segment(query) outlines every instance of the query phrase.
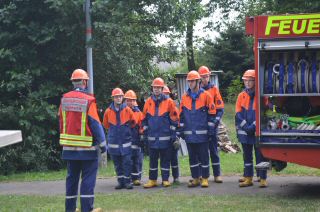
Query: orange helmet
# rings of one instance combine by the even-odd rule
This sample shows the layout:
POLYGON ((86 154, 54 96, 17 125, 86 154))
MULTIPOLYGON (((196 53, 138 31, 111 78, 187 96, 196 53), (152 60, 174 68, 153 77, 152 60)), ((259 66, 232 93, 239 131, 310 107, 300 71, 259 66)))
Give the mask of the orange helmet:
POLYGON ((164 87, 165 85, 164 80, 162 78, 158 77, 159 78, 155 78, 153 81, 151 86, 153 86, 164 87))
POLYGON ((71 80, 89 80, 89 76, 88 76, 87 72, 81 69, 77 69, 75 70, 74 70, 70 79, 71 80))
POLYGON ((255 78, 255 71, 256 70, 250 69, 246 71, 245 72, 243 75, 242 79, 248 79, 250 77, 255 78))
POLYGON ((111 94, 112 97, 117 96, 123 96, 124 94, 121 88, 116 88, 112 90, 112 96, 111 94))
POLYGON ((164 94, 167 95, 171 93, 169 88, 166 86, 164 86, 163 91, 164 94))
POLYGON ((194 70, 193 70, 189 72, 187 76, 187 81, 193 80, 197 80, 201 79, 201 78, 198 72, 194 70))
POLYGON ((136 94, 133 90, 129 90, 125 93, 124 98, 129 99, 131 99, 136 100, 137 98, 136 94))
POLYGON ((209 68, 205 66, 201 66, 198 70, 198 71, 200 75, 201 76, 206 75, 210 75, 211 72, 210 72, 209 68))

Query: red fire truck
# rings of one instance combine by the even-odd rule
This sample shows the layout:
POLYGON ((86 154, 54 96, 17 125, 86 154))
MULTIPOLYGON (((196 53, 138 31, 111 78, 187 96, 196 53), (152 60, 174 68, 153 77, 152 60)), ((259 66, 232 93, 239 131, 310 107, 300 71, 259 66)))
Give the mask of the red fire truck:
POLYGON ((256 114, 256 134, 259 146, 264 156, 272 161, 277 170, 281 170, 286 167, 287 162, 294 163, 309 167, 320 168, 320 51, 320 14, 299 14, 295 15, 279 15, 248 17, 246 19, 246 34, 254 37, 255 71, 256 69, 256 93, 257 97, 256 114))

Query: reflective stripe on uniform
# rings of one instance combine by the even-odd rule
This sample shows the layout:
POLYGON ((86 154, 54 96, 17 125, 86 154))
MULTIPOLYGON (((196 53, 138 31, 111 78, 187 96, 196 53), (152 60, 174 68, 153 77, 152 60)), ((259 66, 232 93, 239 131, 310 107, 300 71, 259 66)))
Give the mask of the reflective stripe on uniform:
POLYGON ((121 145, 125 148, 126 147, 132 146, 130 145, 133 143, 130 142, 126 143, 121 145))
POLYGON ((190 167, 196 167, 200 165, 200 163, 194 165, 190 165, 190 167))
POLYGON ((137 172, 139 173, 132 173, 130 174, 136 176, 142 174, 142 172, 137 172))
POLYGON ((170 171, 170 169, 166 168, 161 168, 161 170, 168 171, 170 171))
POLYGON ((176 127, 172 125, 170 125, 170 129, 172 130, 176 130, 176 127))
POLYGON ((256 125, 256 121, 255 121, 251 124, 256 125))
POLYGON ((208 122, 208 126, 214 126, 214 123, 212 122, 208 122))
POLYGON ((80 146, 85 147, 90 147, 92 146, 92 142, 82 141, 78 141, 70 140, 60 139, 60 144, 62 145, 75 146, 82 147, 80 146))
POLYGON ((244 120, 240 123, 240 127, 242 127, 246 124, 246 120, 244 120))
POLYGON ((180 123, 180 127, 184 127, 184 123, 180 123))
POLYGON ((207 134, 208 131, 206 130, 196 130, 196 132, 195 130, 196 134, 207 134))
MULTIPOLYGON (((108 147, 113 148, 119 148, 119 144, 108 144, 108 147)), ((131 146, 131 142, 123 144, 122 143, 122 147, 126 148, 127 147, 131 146)))
POLYGON ((240 135, 247 135, 247 133, 246 132, 242 130, 238 130, 237 133, 240 135))
POLYGON ((178 166, 171 166, 171 168, 178 168, 178 166))
POLYGON ((143 126, 143 130, 147 130, 148 128, 148 126, 143 126))
POLYGON ((159 137, 159 141, 161 141, 170 140, 170 136, 167 136, 163 137, 159 137))
POLYGON ((216 120, 220 121, 221 117, 217 116, 216 119, 216 120))
POLYGON ((158 170, 158 168, 148 168, 152 171, 158 170))
POLYGON ((84 148, 76 146, 78 147, 75 147, 63 146, 63 150, 66 151, 96 151, 96 148, 94 147, 84 148))
POLYGON ((212 166, 220 165, 219 161, 218 163, 212 163, 212 166))
POLYGON ((124 176, 122 174, 121 176, 117 176, 117 178, 124 178, 124 176))
POLYGON ((66 196, 66 199, 70 199, 77 198, 77 195, 73 195, 75 196, 66 196))
POLYGON ((64 111, 62 111, 62 117, 63 121, 62 119, 63 125, 63 133, 66 133, 66 112, 64 111))
POLYGON ((184 131, 184 134, 187 135, 191 135, 192 133, 192 131, 184 131))
POLYGON ((119 145, 117 144, 108 144, 108 147, 111 148, 119 148, 119 145))
POLYGON ((60 139, 69 139, 83 141, 93 141, 93 140, 92 136, 86 136, 76 135, 64 134, 60 134, 60 139))
POLYGON ((250 163, 247 163, 243 165, 247 166, 252 166, 254 164, 250 163))
POLYGON ((94 195, 80 195, 81 198, 94 198, 94 195))
POLYGON ((82 112, 81 125, 81 136, 85 136, 86 132, 86 116, 87 116, 86 112, 82 112))
MULTIPOLYGON (((161 141, 170 140, 170 136, 166 136, 162 137, 159 137, 159 141, 161 141)), ((148 137, 148 140, 153 141, 157 140, 156 139, 156 137, 148 137)))
POLYGON ((131 148, 134 149, 139 149, 139 146, 137 145, 131 145, 131 148))
POLYGON ((210 166, 208 165, 201 165, 202 168, 208 168, 210 166))
POLYGON ((107 146, 106 145, 106 141, 104 141, 98 145, 100 146, 101 147, 107 146))

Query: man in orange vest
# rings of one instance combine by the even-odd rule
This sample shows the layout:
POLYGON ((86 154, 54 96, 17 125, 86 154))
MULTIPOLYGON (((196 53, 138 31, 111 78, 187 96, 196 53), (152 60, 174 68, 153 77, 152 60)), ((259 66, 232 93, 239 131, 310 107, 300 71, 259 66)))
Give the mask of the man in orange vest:
POLYGON ((212 83, 210 83, 210 75, 211 73, 208 67, 204 66, 201 66, 198 70, 199 73, 201 77, 201 87, 205 90, 209 92, 213 99, 213 101, 216 107, 216 117, 214 121, 214 126, 215 132, 211 137, 209 143, 209 147, 210 155, 212 166, 214 178, 214 182, 218 183, 222 183, 223 181, 221 177, 220 160, 218 148, 217 134, 218 126, 222 118, 222 116, 224 112, 224 103, 218 88, 212 83))
POLYGON ((124 93, 120 88, 115 88, 112 92, 113 101, 110 106, 106 109, 104 116, 103 123, 104 127, 108 130, 107 141, 108 139, 108 149, 115 166, 117 176, 118 184, 114 189, 123 189, 121 188, 131 189, 133 188, 131 182, 131 174, 132 162, 131 158, 132 150, 132 139, 131 130, 135 127, 136 123, 133 112, 123 101, 124 93))
POLYGON ((73 212, 77 210, 76 205, 78 193, 78 189, 80 174, 82 180, 80 190, 81 211, 86 212, 93 211, 98 212, 103 210, 100 208, 93 209, 94 199, 94 191, 98 166, 98 150, 103 154, 106 150, 106 141, 104 131, 98 115, 95 97, 87 93, 87 85, 89 77, 85 71, 81 69, 77 69, 72 73, 71 80, 75 89, 63 95, 59 109, 60 131, 60 143, 63 147, 62 158, 67 161, 66 195, 65 207, 68 212, 73 212))
POLYGON ((188 185, 190 187, 196 187, 200 185, 204 188, 209 186, 208 180, 209 176, 209 155, 208 151, 209 145, 209 139, 214 133, 214 123, 216 111, 211 95, 206 91, 200 87, 200 81, 201 77, 197 71, 191 70, 187 76, 187 80, 189 87, 187 91, 182 97, 180 107, 180 125, 178 134, 186 141, 189 155, 189 161, 192 178, 188 185), (200 180, 201 176, 203 180, 200 180))
POLYGON ((145 103, 143 111, 144 118, 142 123, 144 131, 144 139, 148 142, 150 162, 149 175, 149 180, 145 185, 144 183, 144 188, 151 188, 157 186, 158 166, 158 161, 160 156, 160 161, 162 180, 162 184, 165 188, 171 185, 169 181, 170 165, 171 149, 174 141, 177 139, 176 134, 176 129, 178 122, 179 117, 177 112, 175 108, 175 104, 172 99, 168 98, 162 93, 164 85, 165 85, 164 80, 160 78, 153 79, 152 85, 153 93, 151 97, 149 97, 145 103))
POLYGON ((132 143, 131 147, 132 151, 132 167, 131 178, 133 185, 137 186, 141 185, 142 166, 143 164, 143 153, 141 148, 142 144, 142 142, 140 139, 140 132, 142 131, 142 127, 141 123, 142 121, 143 115, 138 106, 136 101, 137 99, 136 93, 132 90, 128 90, 125 94, 124 97, 126 101, 127 106, 131 108, 135 117, 137 124, 131 131, 132 133, 132 143))

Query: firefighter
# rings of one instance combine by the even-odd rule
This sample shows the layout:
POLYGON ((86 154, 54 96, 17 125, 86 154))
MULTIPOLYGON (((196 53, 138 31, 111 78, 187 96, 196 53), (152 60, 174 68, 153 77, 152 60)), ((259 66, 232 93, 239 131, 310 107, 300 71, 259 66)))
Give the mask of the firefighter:
MULTIPOLYGON (((255 135, 256 125, 255 112, 256 108, 255 87, 255 70, 247 70, 242 77, 245 87, 244 91, 241 92, 238 96, 236 104, 236 112, 235 121, 238 139, 242 146, 243 151, 244 165, 244 181, 239 183, 239 187, 246 187, 254 185, 252 180, 254 174, 253 159, 253 151, 255 147, 255 135)), ((267 187, 266 177, 267 178, 267 170, 260 170, 257 174, 260 178, 260 187, 267 187)), ((256 155, 258 163, 264 160, 261 153, 257 147, 256 149, 257 153, 256 155)))
POLYGON ((214 121, 214 132, 215 132, 209 140, 209 149, 214 178, 214 182, 218 183, 222 183, 223 181, 221 177, 220 160, 218 148, 218 144, 217 135, 218 126, 220 122, 224 112, 224 103, 221 96, 218 88, 212 83, 210 83, 210 75, 211 73, 208 67, 204 66, 201 66, 198 70, 199 73, 201 78, 201 87, 205 90, 209 92, 213 99, 213 101, 216 107, 216 117, 214 121))
POLYGON ((63 147, 62 158, 67 161, 66 191, 65 210, 72 212, 76 211, 76 204, 77 200, 80 175, 82 180, 80 188, 80 193, 81 211, 85 212, 92 211, 98 212, 103 210, 100 208, 93 209, 94 199, 94 191, 98 166, 98 150, 102 153, 106 152, 106 141, 104 131, 98 115, 96 101, 95 97, 87 93, 87 87, 89 78, 86 72, 81 69, 77 69, 72 72, 71 80, 74 87, 74 90, 64 94, 61 100, 61 104, 59 110, 60 134, 60 143, 63 147))
MULTIPOLYGON (((180 147, 180 143, 178 139, 173 143, 173 147, 172 149, 170 162, 172 174, 173 179, 173 183, 179 184, 179 170, 178 155, 178 151, 180 147)), ((163 94, 170 98, 169 94, 170 95, 171 94, 170 89, 166 86, 164 86, 163 90, 163 94)), ((176 108, 175 108, 177 112, 178 114, 178 109, 176 108)))
POLYGON ((131 189, 133 188, 131 182, 131 172, 132 164, 131 155, 132 151, 131 148, 132 141, 131 130, 135 127, 136 123, 133 112, 127 105, 123 103, 124 93, 120 88, 115 88, 112 92, 113 101, 109 107, 106 110, 104 114, 103 123, 104 126, 108 131, 107 139, 108 143, 108 150, 112 160, 113 160, 117 176, 118 183, 115 187, 115 189, 123 189, 121 188, 131 189))
POLYGON ((142 166, 143 160, 143 153, 141 148, 142 144, 142 142, 140 139, 140 133, 142 117, 142 112, 140 111, 136 101, 137 99, 136 93, 132 90, 128 90, 125 94, 124 97, 126 101, 126 103, 132 110, 134 114, 137 124, 133 129, 132 127, 132 143, 131 147, 132 151, 132 155, 131 160, 132 158, 131 180, 133 184, 133 185, 137 186, 141 185, 142 166))
POLYGON ((201 87, 200 89, 200 81, 201 77, 197 71, 191 70, 187 76, 187 81, 189 88, 186 93, 182 97, 180 107, 180 126, 178 135, 186 141, 189 155, 189 162, 192 178, 188 185, 190 187, 198 187, 201 183, 201 187, 208 187, 209 185, 208 181, 209 175, 209 154, 208 150, 209 146, 209 138, 213 136, 215 132, 214 125, 216 110, 211 95, 201 87), (199 173, 201 168, 201 174, 199 173), (200 177, 202 177, 201 182, 200 177))
POLYGON ((175 104, 172 99, 165 96, 162 92, 165 84, 163 79, 159 78, 155 78, 152 83, 152 88, 153 92, 152 96, 147 99, 144 106, 143 113, 144 118, 142 123, 144 131, 144 139, 148 142, 150 162, 149 169, 149 180, 145 185, 144 183, 144 188, 151 188, 157 186, 158 166, 158 161, 160 156, 160 161, 162 180, 162 185, 165 187, 169 187, 171 184, 168 179, 169 179, 170 169, 170 161, 172 149, 173 142, 177 141, 176 140, 176 129, 178 122, 178 114, 175 108, 175 104))

